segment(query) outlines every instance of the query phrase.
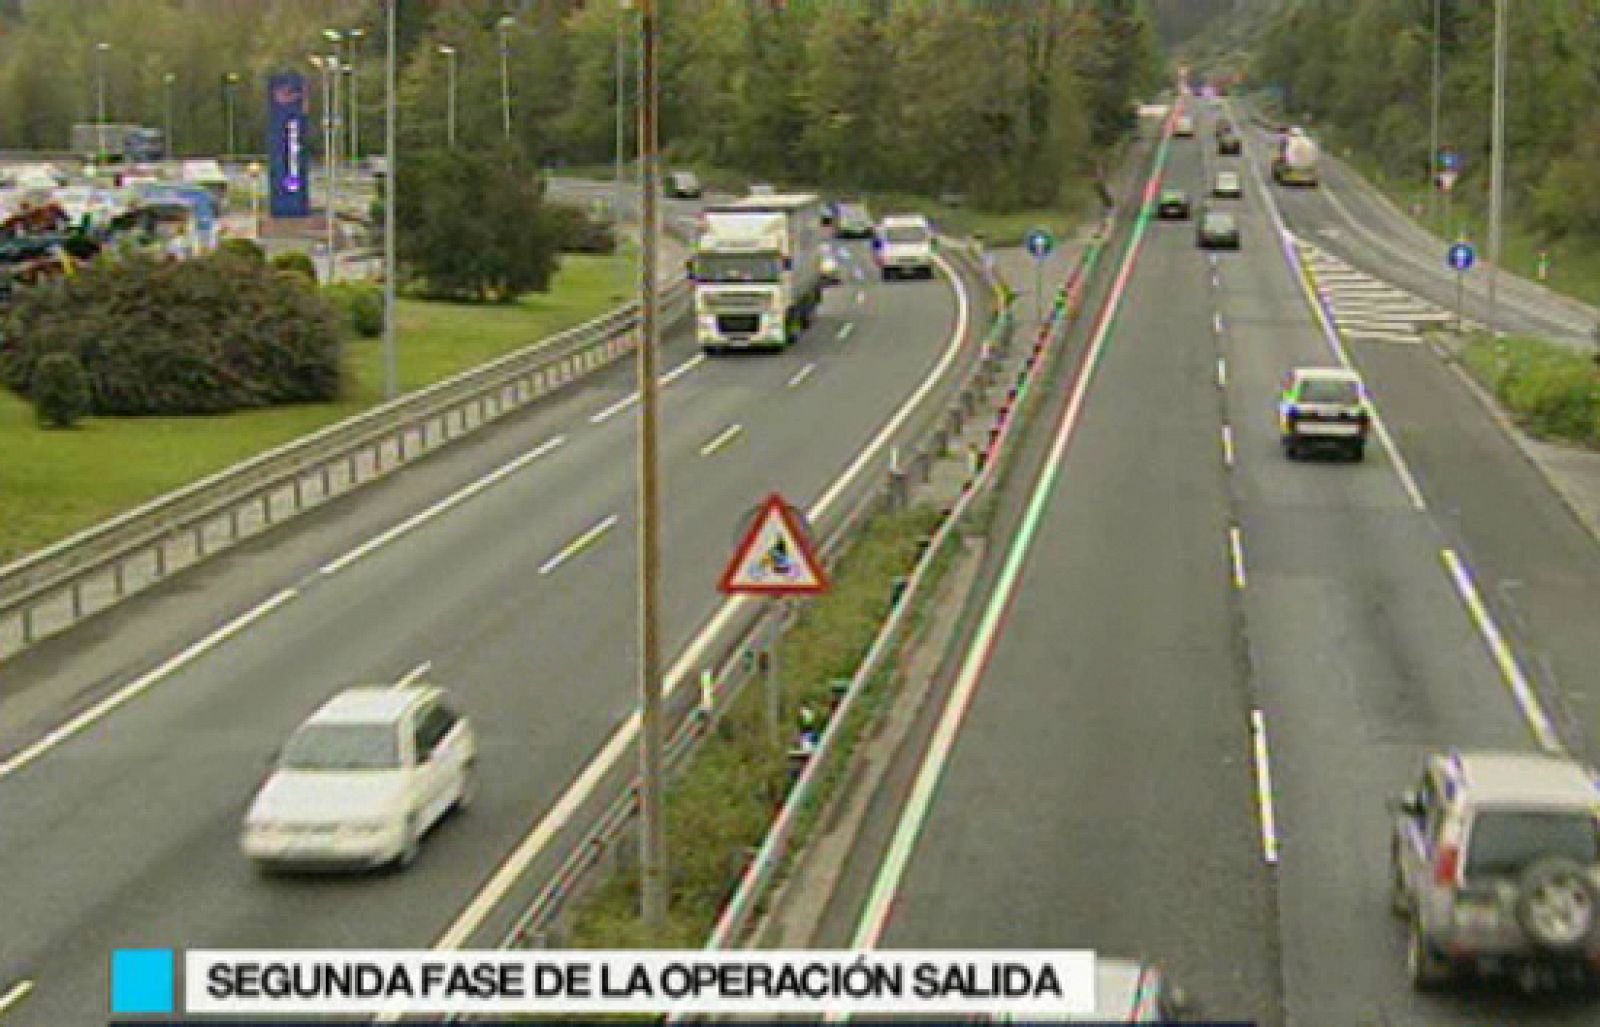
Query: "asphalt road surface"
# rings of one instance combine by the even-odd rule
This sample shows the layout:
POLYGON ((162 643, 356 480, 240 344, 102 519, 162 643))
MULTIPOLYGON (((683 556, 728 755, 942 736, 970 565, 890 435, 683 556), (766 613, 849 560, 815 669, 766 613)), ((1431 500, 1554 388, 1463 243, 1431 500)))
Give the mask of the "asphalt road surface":
MULTIPOLYGON (((347 502, 335 505, 14 661, 0 694, 0 764, 72 711, 120 687, 240 611, 291 587, 294 597, 29 764, 0 775, 0 995, 21 979, 36 986, 8 1025, 96 1023, 106 1012, 108 951, 125 946, 328 947, 430 947, 636 705, 635 404, 629 405, 631 367, 621 367, 347 502), (428 679, 453 689, 480 732, 482 785, 473 810, 442 825, 411 872, 325 879, 259 877, 238 853, 240 819, 272 753, 293 726, 336 689, 355 683, 392 681, 426 663, 428 679), (524 462, 494 483, 332 574, 320 571, 392 525, 513 458, 524 462)), ((678 333, 666 347, 662 419, 665 654, 677 655, 721 604, 714 587, 743 515, 773 488, 805 507, 816 502, 939 362, 959 318, 950 281, 881 284, 866 273, 833 290, 801 344, 782 355, 699 359, 690 338, 678 333)), ((509 912, 501 909, 468 941, 494 944, 509 912)), ((863 473, 848 493, 833 492, 831 516, 877 478, 863 473)), ((982 291, 974 288, 968 329, 982 329, 982 291)), ((531 877, 554 867, 556 845, 532 864, 531 877)), ((871 270, 865 246, 852 246, 853 265, 871 270)))
MULTIPOLYGON (((1549 551, 1554 498, 1503 459, 1486 416, 1445 399, 1419 400, 1399 384, 1377 395, 1421 490, 1408 488, 1390 451, 1374 442, 1364 463, 1286 462, 1274 438, 1273 407, 1280 376, 1293 365, 1338 363, 1289 268, 1260 180, 1248 175, 1245 201, 1220 201, 1243 214, 1243 251, 1210 261, 1194 247, 1193 224, 1152 223, 1100 363, 1031 536, 1026 515, 1012 513, 1031 541, 1013 598, 986 590, 981 605, 1008 603, 992 653, 975 636, 965 657, 981 670, 928 806, 915 802, 914 770, 898 767, 879 793, 823 927, 824 943, 848 944, 883 914, 883 947, 1082 947, 1158 961, 1199 1000, 1204 1015, 1292 1025, 1594 1024, 1593 999, 1527 996, 1491 985, 1444 996, 1416 996, 1403 979, 1403 926, 1387 912, 1387 796, 1410 783, 1425 751, 1445 745, 1533 748, 1533 735, 1444 561, 1447 546, 1479 574, 1477 532, 1495 533, 1509 574, 1524 546, 1534 579, 1549 551), (1459 488, 1476 499, 1472 530, 1441 497, 1459 488), (1517 524, 1498 515, 1510 502, 1545 515, 1517 524), (889 844, 898 829, 915 841, 902 863, 889 844), (1476 452, 1484 456, 1471 483, 1460 465, 1476 452)), ((1199 139, 1173 141, 1165 181, 1202 196, 1219 164, 1204 118, 1199 139)), ((1384 381, 1421 383, 1433 370, 1395 370, 1393 353, 1374 358, 1384 381)), ((942 752, 931 715, 913 752, 923 768, 942 752)), ((1037 475, 1019 473, 1006 508, 1020 510, 1037 475)), ((1558 616, 1593 624, 1575 591, 1558 616)), ((1570 551, 1576 575, 1594 565, 1592 545, 1570 551)), ((1535 662, 1523 635, 1508 630, 1518 662, 1535 662)), ((1404 359, 1431 360, 1425 347, 1409 347, 1404 359)))

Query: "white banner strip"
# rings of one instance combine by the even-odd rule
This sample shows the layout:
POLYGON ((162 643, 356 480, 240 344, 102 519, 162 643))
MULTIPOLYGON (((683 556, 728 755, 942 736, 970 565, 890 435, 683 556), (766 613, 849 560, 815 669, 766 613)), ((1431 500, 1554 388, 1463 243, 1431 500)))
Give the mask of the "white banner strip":
POLYGON ((1006 1014, 1020 1018, 1060 1018, 1094 1011, 1094 954, 1079 950, 883 950, 870 952, 777 950, 756 952, 658 951, 252 951, 196 950, 184 953, 184 1011, 194 1014, 285 1016, 337 1014, 795 1014, 1006 1014))

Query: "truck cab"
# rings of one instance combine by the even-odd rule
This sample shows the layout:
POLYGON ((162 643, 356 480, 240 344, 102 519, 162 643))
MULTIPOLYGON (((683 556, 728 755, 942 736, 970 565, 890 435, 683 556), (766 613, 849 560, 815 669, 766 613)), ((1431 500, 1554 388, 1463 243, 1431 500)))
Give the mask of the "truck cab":
POLYGON ((688 266, 693 285, 697 338, 704 352, 715 353, 730 349, 783 349, 797 341, 820 304, 824 285, 822 207, 820 199, 812 194, 783 194, 748 198, 706 208, 701 214, 700 233, 688 266))

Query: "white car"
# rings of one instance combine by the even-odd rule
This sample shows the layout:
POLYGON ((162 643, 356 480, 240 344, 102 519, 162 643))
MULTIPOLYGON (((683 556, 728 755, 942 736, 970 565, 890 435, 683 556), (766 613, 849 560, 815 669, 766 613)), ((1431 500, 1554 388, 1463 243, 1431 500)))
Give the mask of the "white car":
POLYGON ((468 806, 473 798, 476 743, 470 723, 453 709, 442 689, 423 684, 396 687, 366 686, 345 690, 324 704, 295 731, 279 753, 273 769, 253 801, 245 819, 241 845, 246 856, 264 866, 295 863, 328 865, 407 866, 415 860, 422 836, 450 810, 468 806))
POLYGON ((1241 198, 1243 191, 1240 175, 1234 171, 1219 171, 1216 176, 1213 191, 1213 195, 1219 198, 1241 198))
POLYGON ((934 254, 937 244, 931 224, 921 215, 887 215, 879 225, 873 240, 874 257, 880 268, 882 280, 908 276, 934 278, 934 254))

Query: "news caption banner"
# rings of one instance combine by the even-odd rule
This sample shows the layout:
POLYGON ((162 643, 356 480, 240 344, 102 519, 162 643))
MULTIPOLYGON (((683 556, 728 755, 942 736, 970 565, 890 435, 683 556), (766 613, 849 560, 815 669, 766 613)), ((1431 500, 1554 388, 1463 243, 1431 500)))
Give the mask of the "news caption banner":
POLYGON ((701 950, 655 951, 480 952, 304 950, 284 951, 139 949, 112 954, 111 1013, 113 1017, 192 1015, 274 1017, 405 1015, 722 1015, 738 1017, 902 1014, 940 1016, 1002 1013, 1018 1019, 1089 1015, 1095 1010, 1095 956, 1084 950, 951 951, 943 950, 706 952, 701 950))

